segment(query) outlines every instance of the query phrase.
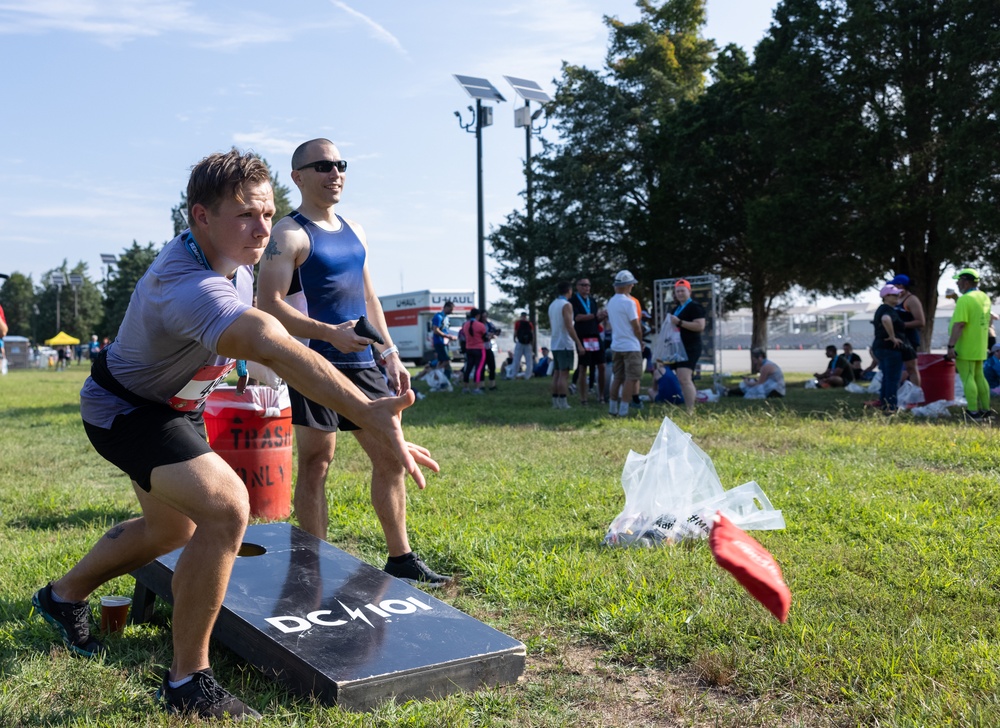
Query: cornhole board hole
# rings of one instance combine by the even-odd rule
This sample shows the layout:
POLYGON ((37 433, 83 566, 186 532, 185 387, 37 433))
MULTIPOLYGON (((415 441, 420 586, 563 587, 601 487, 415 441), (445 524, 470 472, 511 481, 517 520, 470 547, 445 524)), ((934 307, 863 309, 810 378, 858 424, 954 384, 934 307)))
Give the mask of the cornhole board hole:
MULTIPOLYGON (((267 523, 248 527, 212 637, 248 662, 275 677, 297 693, 352 710, 366 711, 386 699, 437 698, 454 692, 514 683, 525 669, 525 645, 416 588, 287 523, 267 523)), ((170 582, 180 554, 179 549, 136 570, 131 620, 143 623, 151 618, 157 595, 172 603, 170 582)))

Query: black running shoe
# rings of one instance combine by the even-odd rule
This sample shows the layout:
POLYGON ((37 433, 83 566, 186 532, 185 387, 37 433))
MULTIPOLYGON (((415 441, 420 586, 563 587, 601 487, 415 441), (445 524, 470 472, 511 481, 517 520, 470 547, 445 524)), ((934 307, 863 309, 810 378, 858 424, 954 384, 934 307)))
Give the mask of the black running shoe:
POLYGON ((169 670, 165 675, 157 696, 166 711, 175 714, 191 714, 203 718, 243 720, 260 718, 261 714, 245 704, 218 684, 211 668, 193 673, 191 680, 180 687, 174 688, 169 686, 169 670))
POLYGON ((385 572, 395 577, 411 583, 426 586, 432 588, 437 588, 449 583, 451 579, 433 572, 419 556, 411 552, 408 559, 401 563, 387 562, 384 568, 385 572))
POLYGON ((90 610, 87 602, 66 603, 56 602, 52 597, 52 588, 50 583, 32 595, 32 605, 38 612, 59 634, 71 652, 87 657, 94 657, 104 651, 106 647, 90 634, 89 616, 90 610))

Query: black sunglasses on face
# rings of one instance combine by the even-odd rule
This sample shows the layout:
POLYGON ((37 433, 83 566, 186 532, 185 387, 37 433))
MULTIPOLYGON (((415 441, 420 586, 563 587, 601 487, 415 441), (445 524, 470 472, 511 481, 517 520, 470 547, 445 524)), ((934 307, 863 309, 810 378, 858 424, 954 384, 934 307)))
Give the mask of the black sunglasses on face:
POLYGON ((345 173, 348 164, 347 160, 340 160, 323 160, 303 165, 295 171, 300 171, 309 168, 313 168, 318 172, 322 174, 326 174, 331 172, 334 167, 340 173, 345 173))

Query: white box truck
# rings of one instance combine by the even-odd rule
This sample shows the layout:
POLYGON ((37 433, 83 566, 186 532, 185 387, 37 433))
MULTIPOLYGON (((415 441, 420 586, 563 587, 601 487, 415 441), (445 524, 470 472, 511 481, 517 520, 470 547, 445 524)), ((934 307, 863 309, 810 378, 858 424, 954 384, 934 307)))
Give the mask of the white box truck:
MULTIPOLYGON (((400 358, 420 364, 435 358, 432 337, 432 318, 440 311, 446 301, 452 301, 454 309, 450 316, 452 334, 457 335, 458 330, 465 321, 468 313, 475 305, 475 293, 471 290, 423 290, 413 292, 385 295, 379 297, 392 341, 398 347, 400 358)), ((452 342, 453 351, 457 354, 457 344, 452 342)))

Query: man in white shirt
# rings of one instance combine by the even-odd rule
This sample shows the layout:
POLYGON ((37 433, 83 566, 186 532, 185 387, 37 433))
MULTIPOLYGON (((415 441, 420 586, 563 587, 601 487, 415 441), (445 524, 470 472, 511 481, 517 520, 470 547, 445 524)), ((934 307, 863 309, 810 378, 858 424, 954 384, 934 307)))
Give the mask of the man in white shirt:
POLYGON ((642 332, 640 318, 640 311, 635 299, 629 294, 637 281, 630 271, 622 270, 614 278, 615 295, 607 303, 607 314, 612 333, 611 350, 613 354, 611 394, 609 400, 609 414, 627 417, 631 399, 638 394, 642 370, 642 332))

